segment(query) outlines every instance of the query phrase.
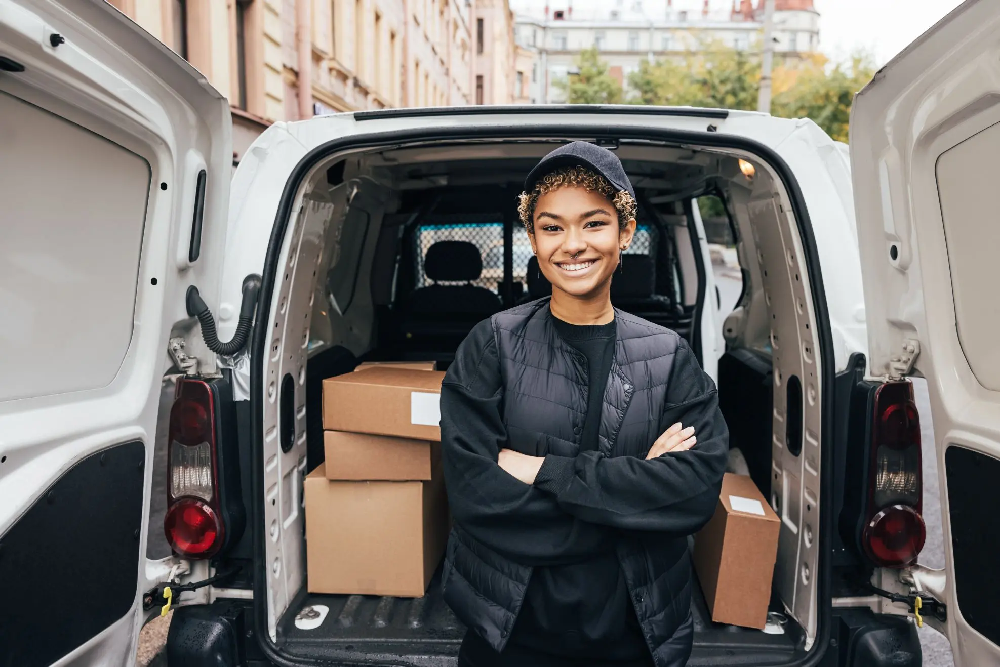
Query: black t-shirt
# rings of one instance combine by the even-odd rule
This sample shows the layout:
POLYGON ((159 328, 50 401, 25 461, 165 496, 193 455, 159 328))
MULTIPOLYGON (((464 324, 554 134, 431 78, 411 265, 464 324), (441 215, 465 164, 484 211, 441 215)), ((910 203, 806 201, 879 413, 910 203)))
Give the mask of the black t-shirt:
MULTIPOLYGON (((504 652, 499 655, 483 640, 470 631, 462 646, 463 663, 483 667, 557 667, 578 664, 613 664, 620 667, 645 666, 653 663, 637 620, 613 543, 609 543, 607 552, 585 562, 569 565, 535 568, 524 602, 504 652)), ((562 339, 586 356, 589 380, 587 413, 581 438, 581 450, 597 450, 603 400, 614 357, 616 326, 614 321, 604 325, 575 325, 553 318, 556 328, 562 339)))

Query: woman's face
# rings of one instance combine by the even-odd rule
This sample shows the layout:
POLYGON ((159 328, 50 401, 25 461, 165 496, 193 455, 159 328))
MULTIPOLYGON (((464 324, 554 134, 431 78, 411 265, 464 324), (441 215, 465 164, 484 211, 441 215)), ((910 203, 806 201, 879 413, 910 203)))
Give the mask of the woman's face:
POLYGON ((624 229, 620 230, 617 212, 611 202, 602 194, 579 187, 565 186, 539 196, 534 213, 534 233, 529 236, 542 273, 556 289, 575 297, 590 297, 607 288, 618 264, 621 248, 630 242, 635 228, 635 220, 629 220, 624 229))

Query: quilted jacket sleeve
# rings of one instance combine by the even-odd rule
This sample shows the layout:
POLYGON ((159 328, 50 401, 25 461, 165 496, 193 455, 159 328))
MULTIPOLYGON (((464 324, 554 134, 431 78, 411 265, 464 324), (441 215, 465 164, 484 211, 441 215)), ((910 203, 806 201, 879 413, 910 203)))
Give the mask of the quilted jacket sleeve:
POLYGON ((694 534, 712 517, 720 492, 728 453, 728 428, 718 406, 717 391, 713 381, 701 368, 688 344, 681 341, 675 354, 661 424, 680 422, 686 427, 693 425, 697 439, 696 446, 686 452, 668 453, 649 461, 629 456, 607 457, 598 452, 588 451, 573 457, 547 456, 535 480, 535 486, 555 500, 564 510, 586 521, 622 529, 671 532, 683 534, 694 534))

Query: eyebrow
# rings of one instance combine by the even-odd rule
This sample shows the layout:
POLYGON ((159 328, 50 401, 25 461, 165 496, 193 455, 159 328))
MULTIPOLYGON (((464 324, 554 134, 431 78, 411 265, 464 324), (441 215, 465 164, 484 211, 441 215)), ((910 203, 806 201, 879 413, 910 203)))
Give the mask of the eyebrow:
MULTIPOLYGON (((588 218, 597 215, 611 216, 611 213, 607 209, 599 208, 586 212, 579 216, 580 219, 588 218)), ((556 220, 563 220, 564 218, 558 214, 546 211, 541 211, 536 214, 536 219, 549 218, 556 220)))

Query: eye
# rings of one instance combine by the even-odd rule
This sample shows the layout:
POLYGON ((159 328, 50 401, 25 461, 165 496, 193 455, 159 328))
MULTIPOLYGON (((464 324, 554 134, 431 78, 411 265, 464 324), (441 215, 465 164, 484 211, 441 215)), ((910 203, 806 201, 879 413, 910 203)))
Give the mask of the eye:
POLYGON ((542 231, 549 232, 551 233, 561 231, 561 229, 558 225, 554 225, 550 224, 551 225, 546 225, 541 227, 542 231))
POLYGON ((601 220, 592 220, 585 223, 584 228, 597 228, 607 226, 607 221, 601 220))

